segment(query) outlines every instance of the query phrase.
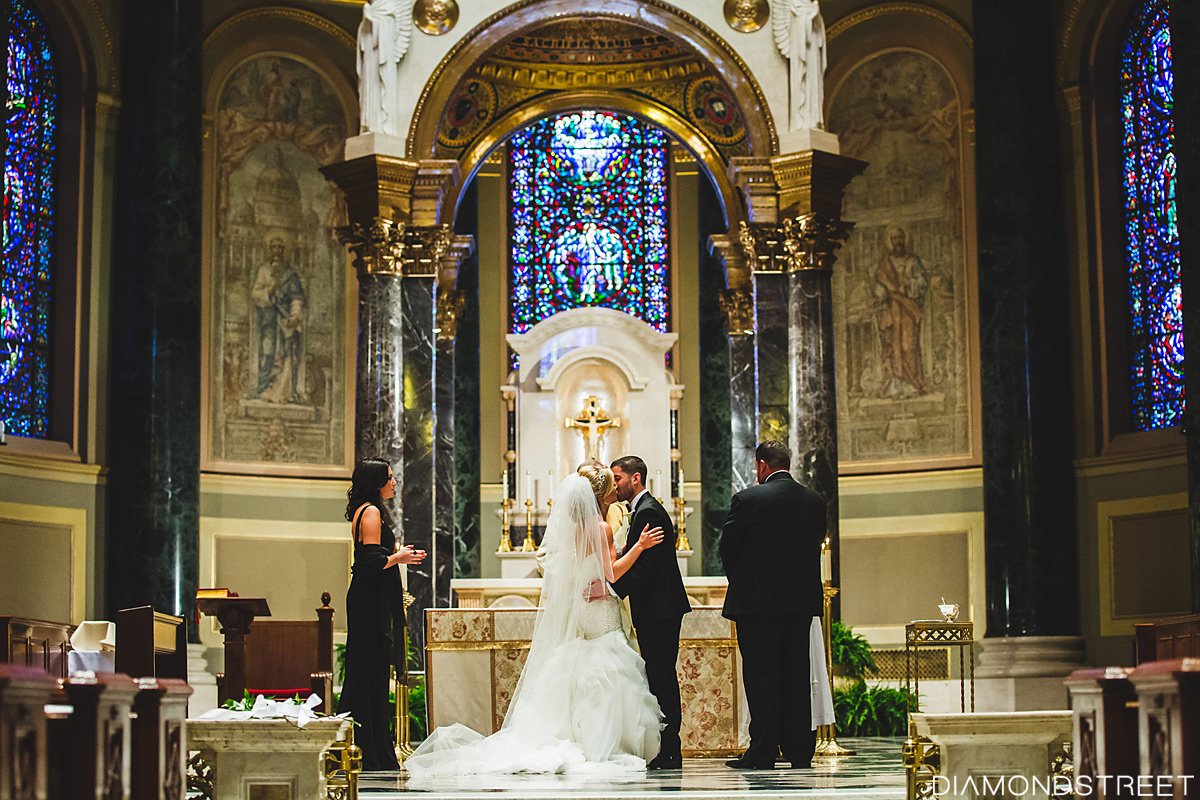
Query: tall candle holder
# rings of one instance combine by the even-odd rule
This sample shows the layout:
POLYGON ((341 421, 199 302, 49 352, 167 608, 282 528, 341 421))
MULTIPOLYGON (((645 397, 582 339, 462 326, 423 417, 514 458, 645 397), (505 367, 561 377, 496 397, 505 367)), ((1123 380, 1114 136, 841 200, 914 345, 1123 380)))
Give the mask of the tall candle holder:
POLYGON ((537 548, 533 535, 533 500, 528 497, 525 501, 526 514, 525 527, 525 537, 521 547, 521 552, 535 552, 537 548))
POLYGON ((692 549, 686 533, 686 520, 685 499, 681 496, 674 498, 674 502, 677 520, 676 527, 677 534, 676 545, 677 551, 687 551, 692 549))
MULTIPOLYGON (((822 624, 827 674, 831 691, 833 684, 833 670, 831 641, 832 625, 831 610, 833 598, 839 593, 839 589, 832 585, 832 553, 828 536, 823 542, 821 548, 823 604, 822 624)), ((834 724, 820 725, 817 730, 817 741, 814 757, 834 758, 856 754, 856 752, 840 745, 836 739, 836 721, 834 724)))
POLYGON ((506 496, 502 501, 502 530, 497 552, 500 553, 506 553, 513 552, 514 549, 511 537, 511 511, 513 503, 512 499, 506 496))

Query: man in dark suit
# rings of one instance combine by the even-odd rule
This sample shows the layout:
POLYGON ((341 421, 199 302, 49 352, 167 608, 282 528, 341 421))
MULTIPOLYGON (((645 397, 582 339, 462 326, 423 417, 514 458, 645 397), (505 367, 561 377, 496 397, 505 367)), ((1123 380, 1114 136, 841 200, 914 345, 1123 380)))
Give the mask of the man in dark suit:
POLYGON ((743 755, 726 763, 737 769, 773 769, 779 752, 794 768, 809 767, 817 737, 812 729, 809 636, 813 617, 821 615, 823 602, 820 575, 820 548, 826 532, 826 507, 822 496, 795 481, 789 473, 791 452, 779 441, 766 441, 755 449, 757 485, 734 494, 720 541, 720 553, 729 584, 722 615, 735 621, 750 720, 750 745, 743 755))
POLYGON ((647 765, 649 769, 677 769, 682 767, 680 738, 681 714, 680 691, 676 669, 682 616, 691 611, 676 558, 676 534, 669 514, 646 488, 647 465, 639 456, 625 456, 612 463, 618 500, 628 501, 631 515, 629 530, 633 536, 647 527, 662 527, 664 535, 662 543, 645 551, 621 578, 611 584, 618 596, 629 598, 633 624, 646 667, 649 689, 659 702, 665 722, 658 756, 647 765))

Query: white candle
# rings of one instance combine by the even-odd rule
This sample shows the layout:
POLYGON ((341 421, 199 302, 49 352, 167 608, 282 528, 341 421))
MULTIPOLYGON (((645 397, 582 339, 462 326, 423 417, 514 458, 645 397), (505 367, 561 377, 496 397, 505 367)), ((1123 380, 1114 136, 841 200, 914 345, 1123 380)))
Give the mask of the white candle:
POLYGON ((821 578, 823 583, 830 583, 832 580, 832 553, 829 545, 829 541, 827 538, 822 546, 821 555, 821 578))
POLYGON ((654 484, 655 489, 651 492, 657 500, 659 496, 659 490, 661 489, 661 485, 662 471, 657 469, 654 484))
POLYGON ((684 469, 680 466, 678 473, 678 483, 679 497, 685 497, 684 484, 685 481, 684 476, 684 469))
POLYGON ((507 467, 502 469, 502 501, 507 500, 509 495, 508 472, 507 467))
POLYGON ((548 499, 552 499, 555 486, 554 472, 552 469, 548 471, 548 480, 547 489, 548 499))
POLYGON ((532 500, 533 496, 533 480, 531 474, 531 472, 527 470, 526 475, 526 498, 532 500))

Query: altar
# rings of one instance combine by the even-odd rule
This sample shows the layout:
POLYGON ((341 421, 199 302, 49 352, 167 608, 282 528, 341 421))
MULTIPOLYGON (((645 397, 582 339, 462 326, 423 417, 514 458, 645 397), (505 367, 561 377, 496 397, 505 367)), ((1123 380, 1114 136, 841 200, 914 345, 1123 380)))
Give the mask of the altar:
MULTIPOLYGON (((429 729, 458 722, 486 734, 499 730, 528 653, 537 611, 533 608, 490 608, 427 609, 426 618, 428 636, 426 671, 429 729)), ((739 754, 749 742, 746 732, 748 717, 742 684, 741 665, 733 622, 722 617, 720 607, 698 606, 683 618, 677 667, 682 701, 681 736, 684 756, 725 756, 739 754)))

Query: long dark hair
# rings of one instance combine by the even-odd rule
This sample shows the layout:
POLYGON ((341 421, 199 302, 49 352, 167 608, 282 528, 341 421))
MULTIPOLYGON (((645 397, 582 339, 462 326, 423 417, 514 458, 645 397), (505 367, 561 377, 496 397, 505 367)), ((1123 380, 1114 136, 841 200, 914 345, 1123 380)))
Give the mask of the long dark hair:
POLYGON ((351 486, 347 493, 348 500, 345 516, 348 521, 352 521, 356 510, 364 503, 369 502, 378 506, 382 503, 379 490, 389 481, 390 466, 386 460, 378 458, 367 458, 358 462, 353 472, 351 486))

